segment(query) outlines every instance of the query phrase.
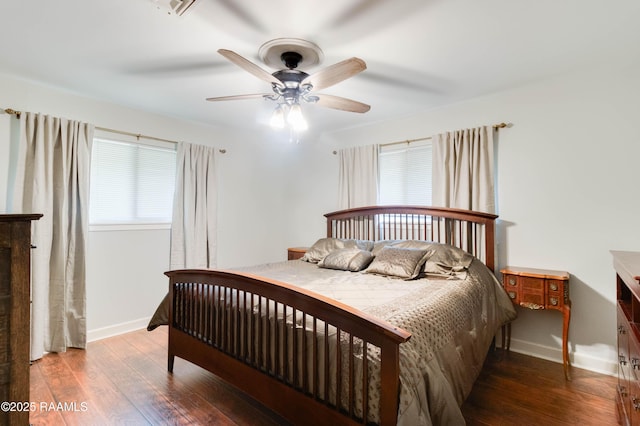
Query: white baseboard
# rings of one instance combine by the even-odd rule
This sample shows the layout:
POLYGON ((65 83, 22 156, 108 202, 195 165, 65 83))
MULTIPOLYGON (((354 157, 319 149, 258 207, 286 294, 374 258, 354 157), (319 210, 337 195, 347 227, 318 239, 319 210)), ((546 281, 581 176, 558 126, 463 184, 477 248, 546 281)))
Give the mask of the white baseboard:
MULTIPOLYGON (((618 366, 616 362, 608 359, 598 358, 579 352, 573 352, 569 354, 571 365, 575 367, 592 371, 603 374, 614 376, 618 374, 618 366)), ((562 352, 560 348, 555 348, 516 339, 511 339, 510 351, 516 352, 555 362, 562 363, 562 352)))
MULTIPOLYGON (((608 359, 598 358, 579 352, 570 353, 571 365, 575 367, 613 376, 617 375, 618 370, 618 366, 616 362, 608 359)), ((517 339, 512 338, 510 348, 514 352, 520 353, 559 363, 562 363, 562 352, 560 348, 550 347, 517 339)), ((87 331, 87 341, 90 342, 146 328, 151 317, 147 317, 136 320, 87 331)))
POLYGON ((91 330, 87 330, 87 342, 90 342, 103 339, 130 332, 146 328, 151 317, 147 317, 140 319, 91 330))

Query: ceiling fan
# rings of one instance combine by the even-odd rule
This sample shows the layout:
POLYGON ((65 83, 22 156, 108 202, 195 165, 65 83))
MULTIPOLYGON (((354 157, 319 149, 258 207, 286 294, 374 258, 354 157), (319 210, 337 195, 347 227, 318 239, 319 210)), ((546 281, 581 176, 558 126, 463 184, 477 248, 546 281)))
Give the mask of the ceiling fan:
POLYGON ((305 130, 307 126, 300 108, 301 103, 314 103, 320 106, 349 112, 364 113, 370 110, 369 105, 353 100, 337 96, 317 93, 314 91, 325 89, 349 78, 365 70, 367 64, 361 59, 354 57, 329 66, 311 75, 297 68, 302 65, 313 66, 322 60, 322 52, 318 46, 305 40, 295 39, 276 39, 263 44, 259 50, 259 56, 264 63, 275 68, 284 66, 285 68, 271 73, 231 50, 221 49, 217 52, 236 65, 260 79, 271 84, 272 93, 238 95, 206 98, 210 101, 222 101, 261 98, 274 101, 278 104, 271 118, 271 126, 282 129, 287 124, 295 131, 305 130))

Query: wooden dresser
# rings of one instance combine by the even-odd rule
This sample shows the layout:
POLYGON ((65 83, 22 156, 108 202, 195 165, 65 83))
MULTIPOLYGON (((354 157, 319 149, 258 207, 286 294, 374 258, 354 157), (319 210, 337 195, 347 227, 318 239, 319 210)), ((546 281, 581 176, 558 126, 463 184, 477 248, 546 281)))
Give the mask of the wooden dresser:
POLYGON ((29 425, 28 405, 29 401, 30 322, 30 277, 31 221, 40 219, 41 214, 0 215, 0 401, 3 405, 0 415, 0 425, 29 425))
POLYGON ((617 313, 617 344, 619 365, 618 370, 618 387, 616 395, 617 410, 619 423, 623 425, 640 425, 640 252, 611 251, 616 277, 617 313))

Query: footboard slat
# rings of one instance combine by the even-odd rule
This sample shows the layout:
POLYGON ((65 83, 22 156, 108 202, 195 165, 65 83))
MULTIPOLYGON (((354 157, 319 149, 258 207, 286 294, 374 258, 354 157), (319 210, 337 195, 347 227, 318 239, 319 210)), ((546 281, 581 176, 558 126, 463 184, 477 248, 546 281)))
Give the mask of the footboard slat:
POLYGON ((327 385, 330 381, 329 356, 329 340, 325 337, 329 335, 329 328, 328 323, 325 322, 324 329, 324 334, 325 338, 323 339, 324 345, 323 361, 324 381, 324 395, 323 397, 324 401, 329 401, 329 388, 327 385))
POLYGON ((363 391, 362 406, 363 418, 368 418, 368 387, 363 384, 367 382, 368 366, 368 358, 366 355, 368 350, 367 346, 367 342, 363 342, 363 347, 362 351, 364 355, 363 356, 363 367, 362 372, 363 380, 362 378, 363 386, 363 391))
POLYGON ((298 356, 296 355, 300 353, 298 346, 298 341, 297 336, 298 332, 297 325, 297 310, 293 307, 292 320, 292 369, 292 383, 295 388, 299 389, 298 364, 298 356))
POLYGON ((171 280, 169 348, 169 357, 179 356, 201 365, 267 404, 294 423, 339 424, 393 424, 397 415, 399 384, 399 345, 410 338, 410 334, 352 308, 306 290, 272 280, 261 279, 245 274, 207 270, 184 270, 167 272, 171 280), (273 401, 273 379, 292 391, 287 402, 273 401), (372 388, 380 398, 372 406, 381 407, 374 412, 368 409, 372 388), (311 400, 318 409, 310 420, 307 409, 311 400), (200 353, 205 346, 209 356, 200 353), (390 398, 390 404, 382 398, 390 398), (238 363, 247 367, 239 368, 238 363))

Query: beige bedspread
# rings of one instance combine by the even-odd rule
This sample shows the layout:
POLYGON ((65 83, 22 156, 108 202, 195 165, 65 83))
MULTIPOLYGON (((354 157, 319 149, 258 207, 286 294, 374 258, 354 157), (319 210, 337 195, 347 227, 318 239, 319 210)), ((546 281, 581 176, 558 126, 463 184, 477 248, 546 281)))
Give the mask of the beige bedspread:
POLYGON ((503 324, 514 319, 516 314, 511 302, 492 273, 479 260, 473 260, 465 279, 423 278, 409 281, 364 273, 356 273, 323 269, 314 264, 300 261, 292 261, 256 266, 239 270, 297 285, 332 298, 373 315, 412 333, 412 338, 401 346, 401 400, 398 425, 448 425, 465 424, 459 408, 463 403, 480 371, 496 330, 503 324))
MULTIPOLYGON (((356 273, 320 268, 315 264, 301 261, 289 261, 235 269, 241 271, 293 284, 324 295, 366 312, 412 333, 411 339, 400 346, 401 388, 398 425, 452 425, 465 424, 460 409, 479 373, 496 331, 503 324, 514 319, 516 314, 512 304, 494 276, 484 264, 474 258, 466 274, 457 274, 463 279, 422 278, 409 281, 360 272, 356 273)), ((165 320, 161 306, 147 328, 152 329, 165 320)))

